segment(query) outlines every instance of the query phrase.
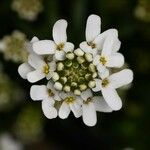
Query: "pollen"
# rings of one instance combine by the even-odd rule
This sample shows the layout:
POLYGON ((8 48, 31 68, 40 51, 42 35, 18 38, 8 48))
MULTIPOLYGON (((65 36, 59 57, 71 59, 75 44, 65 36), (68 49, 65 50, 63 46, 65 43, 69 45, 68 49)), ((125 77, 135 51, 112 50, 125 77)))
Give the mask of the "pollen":
POLYGON ((48 89, 48 94, 50 97, 54 96, 54 94, 51 89, 48 89))
POLYGON ((59 43, 61 44, 57 45, 57 50, 61 51, 61 49, 62 51, 64 47, 64 43, 59 43))
POLYGON ((96 44, 92 42, 88 42, 88 45, 91 46, 92 49, 96 48, 96 44))
POLYGON ((100 60, 99 58, 100 64, 101 62, 104 66, 107 62, 107 61, 105 57, 100 57, 100 60))
POLYGON ((43 73, 48 74, 49 72, 50 67, 49 66, 47 63, 43 68, 43 73))
POLYGON ((90 96, 89 99, 88 97, 86 101, 83 102, 86 104, 87 104, 92 101, 92 98, 90 96))
POLYGON ((109 80, 106 78, 102 80, 102 87, 105 87, 109 84, 109 80))
POLYGON ((67 104, 72 103, 75 101, 75 98, 72 96, 68 97, 67 98, 66 96, 65 101, 67 104))

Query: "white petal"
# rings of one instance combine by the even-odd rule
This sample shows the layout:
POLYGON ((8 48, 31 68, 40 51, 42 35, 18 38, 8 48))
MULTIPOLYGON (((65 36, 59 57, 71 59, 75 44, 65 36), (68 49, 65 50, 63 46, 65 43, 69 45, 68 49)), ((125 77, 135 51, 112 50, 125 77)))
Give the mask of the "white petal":
POLYGON ((100 34, 101 24, 101 18, 99 16, 95 15, 90 15, 87 20, 86 29, 86 41, 89 42, 93 41, 98 34, 100 34))
POLYGON ((38 54, 40 55, 49 54, 54 54, 56 47, 55 43, 53 41, 49 40, 43 40, 33 43, 33 51, 38 54))
POLYGON ((106 31, 97 36, 93 42, 96 43, 97 49, 99 50, 103 49, 104 42, 107 37, 110 36, 114 36, 118 37, 118 31, 115 29, 110 29, 106 31))
MULTIPOLYGON (((99 76, 100 78, 101 76, 101 79, 107 78, 109 75, 109 70, 106 68, 104 68, 103 72, 101 71, 98 72, 99 76)), ((99 71, 99 68, 98 69, 99 71)))
POLYGON ((27 74, 27 78, 29 82, 33 83, 38 81, 44 78, 45 76, 46 75, 39 70, 35 70, 35 71, 30 72, 27 74))
POLYGON ((94 57, 93 64, 96 65, 100 63, 99 58, 100 60, 100 56, 98 55, 94 57))
POLYGON ((47 87, 44 85, 33 85, 30 90, 30 95, 33 100, 42 100, 46 98, 47 96, 48 98, 47 87))
POLYGON ((99 96, 95 96, 94 98, 93 96, 93 101, 96 111, 103 112, 112 112, 113 111, 108 105, 104 99, 103 97, 99 96))
POLYGON ((65 102, 63 102, 59 110, 59 116, 61 119, 65 119, 69 116, 70 112, 70 108, 68 104, 65 102))
POLYGON ((74 45, 72 43, 68 42, 66 42, 63 49, 66 53, 68 52, 72 52, 74 49, 74 45))
POLYGON ((102 51, 102 55, 107 56, 111 54, 112 52, 113 44, 116 37, 112 36, 109 36, 109 34, 105 41, 103 47, 102 51))
POLYGON ((121 109, 122 105, 122 102, 119 96, 120 95, 118 95, 116 90, 110 87, 107 87, 102 89, 102 94, 104 98, 107 103, 113 110, 117 110, 121 109))
POLYGON ((80 48, 86 53, 90 53, 92 49, 91 46, 88 45, 87 42, 83 42, 81 43, 80 44, 80 48))
POLYGON ((96 124, 97 120, 96 112, 94 104, 91 102, 87 103, 89 104, 83 104, 83 122, 88 126, 94 126, 96 124))
POLYGON ((26 79, 27 78, 27 74, 33 70, 33 69, 28 63, 25 63, 21 64, 18 68, 18 72, 23 79, 26 79))
POLYGON ((108 57, 108 61, 106 65, 108 67, 114 67, 119 68, 123 66, 124 62, 124 56, 120 53, 114 53, 109 56, 108 57))
POLYGON ((57 62, 53 61, 49 63, 48 63, 50 67, 50 69, 52 72, 56 70, 56 63, 57 62))
POLYGON ((101 88, 101 86, 102 80, 98 79, 95 79, 96 83, 96 84, 95 88, 92 88, 92 89, 94 92, 101 91, 102 86, 101 88))
POLYGON ((42 103, 42 109, 44 114, 48 119, 52 119, 57 117, 57 112, 56 108, 52 106, 50 100, 43 100, 42 103))
POLYGON ((60 20, 59 20, 54 24, 53 31, 53 38, 56 44, 58 45, 62 43, 65 43, 67 40, 66 30, 67 28, 67 21, 63 19, 60 20))
POLYGON ((31 39, 30 43, 31 42, 32 43, 37 42, 40 40, 35 36, 31 39))
POLYGON ((70 108, 72 111, 75 117, 78 118, 82 115, 81 108, 82 107, 78 106, 80 105, 75 102, 70 104, 70 108))
POLYGON ((58 60, 64 60, 65 58, 65 52, 64 51, 60 51, 56 50, 55 54, 55 58, 58 60))
POLYGON ((30 54, 28 57, 28 62, 32 67, 36 69, 39 68, 43 67, 45 64, 45 63, 42 58, 42 57, 39 56, 35 54, 30 54))
POLYGON ((97 70, 100 71, 98 72, 102 74, 106 72, 107 70, 106 66, 103 65, 99 62, 98 66, 97 64, 97 70))
POLYGON ((123 86, 128 84, 132 82, 133 78, 133 74, 132 70, 128 69, 125 69, 121 71, 113 74, 110 76, 109 77, 110 82, 111 86, 113 86, 115 89, 123 86))
POLYGON ((120 48, 121 47, 121 43, 119 39, 117 37, 113 44, 112 50, 113 52, 117 52, 120 48))
POLYGON ((88 90, 82 92, 81 95, 81 97, 84 98, 82 99, 86 101, 87 99, 92 97, 93 95, 90 89, 86 89, 88 90))

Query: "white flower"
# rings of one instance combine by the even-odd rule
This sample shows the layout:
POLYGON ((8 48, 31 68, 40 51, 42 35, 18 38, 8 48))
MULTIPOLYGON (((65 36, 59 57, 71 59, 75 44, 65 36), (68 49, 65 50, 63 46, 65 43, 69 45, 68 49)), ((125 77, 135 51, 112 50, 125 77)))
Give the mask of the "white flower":
POLYGON ((121 53, 115 52, 112 51, 114 41, 114 37, 112 36, 108 36, 105 41, 103 47, 103 48, 100 55, 97 55, 94 57, 93 64, 97 66, 98 71, 101 73, 105 72, 107 70, 106 67, 113 68, 113 67, 118 68, 122 67, 124 63, 124 57, 121 53))
POLYGON ((6 133, 4 135, 3 133, 0 137, 0 149, 3 150, 23 150, 23 145, 18 141, 12 138, 11 135, 10 135, 6 133))
POLYGON ((70 112, 71 110, 76 118, 77 118, 81 116, 82 115, 81 110, 81 103, 82 103, 81 99, 77 98, 73 93, 70 92, 70 93, 61 92, 63 93, 60 93, 60 97, 62 98, 63 102, 59 109, 59 116, 61 119, 65 119, 69 116, 70 112))
POLYGON ((102 77, 102 81, 101 79, 95 79, 96 83, 96 87, 92 89, 94 90, 92 91, 101 91, 102 93, 102 95, 108 104, 113 110, 117 110, 121 109, 122 105, 122 102, 120 98, 115 89, 116 89, 123 86, 128 84, 132 82, 133 78, 133 72, 129 69, 125 69, 121 71, 113 74, 109 76, 106 77, 102 77))
POLYGON ((112 112, 112 110, 107 104, 102 97, 98 96, 94 96, 93 98, 93 95, 90 89, 85 90, 87 91, 82 92, 81 97, 83 100, 82 109, 83 115, 82 113, 83 118, 83 122, 88 126, 94 126, 96 123, 97 122, 97 118, 96 111, 105 112, 112 112))
MULTIPOLYGON (((116 29, 110 29, 100 34, 101 30, 100 25, 101 27, 101 20, 99 16, 95 15, 90 15, 87 20, 86 29, 86 41, 85 41, 80 44, 80 47, 84 52, 93 53, 91 54, 96 55, 98 53, 98 49, 99 51, 103 48, 103 44, 104 42, 106 37, 109 36, 114 36, 118 37, 118 33, 116 29)), ((115 52, 119 50, 121 42, 120 44, 120 42, 118 38, 116 38, 113 44, 113 48, 112 46, 113 51, 115 51, 115 52)))
POLYGON ((65 53, 70 52, 72 52, 74 48, 74 45, 72 43, 68 42, 67 41, 66 28, 67 30, 67 21, 63 19, 60 20, 59 20, 54 24, 53 31, 53 37, 54 41, 48 40, 42 40, 33 44, 33 49, 36 53, 40 55, 47 54, 55 54, 55 58, 58 60, 64 60, 65 58, 65 53))
POLYGON ((31 87, 30 94, 31 98, 36 101, 37 100, 42 100, 42 109, 45 116, 50 119, 58 117, 57 116, 57 111, 55 107, 54 108, 55 100, 59 101, 61 100, 59 96, 57 91, 54 88, 52 83, 50 82, 46 85, 48 86, 42 85, 34 85, 31 87))
POLYGON ((39 56, 35 54, 30 54, 28 58, 28 62, 34 69, 34 70, 28 73, 27 76, 28 81, 33 83, 38 81, 46 77, 48 80, 52 77, 54 72, 56 68, 56 64, 55 61, 49 62, 48 63, 44 61, 43 57, 39 56))
MULTIPOLYGON (((27 74, 30 72, 34 70, 34 68, 27 62, 26 62, 22 64, 18 67, 18 72, 19 74, 23 79, 27 79, 27 74)), ((35 42, 39 41, 40 40, 36 37, 33 37, 31 41, 29 42, 31 43, 27 43, 27 46, 26 44, 28 52, 31 54, 32 53, 33 54, 34 53, 32 48, 32 44, 35 42)))

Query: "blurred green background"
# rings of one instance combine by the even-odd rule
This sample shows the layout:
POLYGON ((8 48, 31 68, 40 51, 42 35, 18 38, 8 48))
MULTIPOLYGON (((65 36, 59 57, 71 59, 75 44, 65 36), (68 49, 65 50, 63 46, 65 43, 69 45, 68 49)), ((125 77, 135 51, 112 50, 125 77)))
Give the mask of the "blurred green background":
MULTIPOLYGON (((98 113, 98 122, 96 126, 91 128, 84 125, 81 118, 75 119, 71 114, 67 120, 56 119, 49 120, 43 115, 40 102, 34 102, 30 99, 29 92, 31 84, 21 78, 17 71, 20 62, 5 59, 4 54, 0 52, 0 137, 7 133, 15 140, 19 141, 25 150, 75 150, 79 149, 94 150, 146 150, 150 149, 150 66, 150 0, 67 0, 42 0, 37 8, 41 9, 37 14, 37 18, 33 20, 21 17, 22 16, 17 13, 23 11, 23 8, 17 12, 12 9, 13 0, 0 0, 0 40, 6 35, 11 35, 14 30, 18 30, 24 33, 29 41, 34 36, 36 36, 40 39, 52 39, 52 28, 54 23, 59 19, 63 18, 67 20, 69 24, 67 32, 68 34, 68 40, 74 43, 77 49, 80 42, 85 40, 85 27, 87 17, 91 14, 96 14, 101 16, 102 24, 102 32, 110 28, 116 28, 119 32, 119 39, 121 40, 122 44, 120 52, 124 54, 127 64, 134 72, 134 81, 129 90, 121 91, 120 92, 124 105, 120 111, 108 114, 98 113)), ((34 7, 38 0, 23 0, 29 3, 27 12, 34 7), (30 1, 36 1, 33 3, 30 1)))

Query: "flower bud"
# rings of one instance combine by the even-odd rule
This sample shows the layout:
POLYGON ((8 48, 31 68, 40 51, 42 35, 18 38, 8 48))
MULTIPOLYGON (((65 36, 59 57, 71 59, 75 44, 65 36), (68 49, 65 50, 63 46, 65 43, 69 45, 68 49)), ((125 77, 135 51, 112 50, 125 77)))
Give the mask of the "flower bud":
POLYGON ((81 91, 77 89, 75 91, 74 89, 74 94, 79 96, 80 94, 81 96, 81 91))
POLYGON ((90 53, 86 53, 85 55, 85 59, 89 62, 92 62, 93 58, 91 54, 90 53))
POLYGON ((73 87, 77 87, 77 83, 76 82, 72 82, 71 85, 73 87))
POLYGON ((97 73, 95 71, 92 76, 94 78, 98 77, 97 76, 97 73))
POLYGON ((74 53, 78 56, 83 56, 84 54, 84 52, 79 48, 75 50, 74 53))
POLYGON ((86 61, 85 60, 83 57, 79 56, 78 58, 77 56, 77 60, 79 64, 81 64, 86 61))
POLYGON ((74 53, 70 52, 66 54, 66 58, 70 59, 70 60, 74 59, 74 53))
POLYGON ((96 70, 95 69, 95 65, 91 63, 90 64, 88 69, 90 69, 88 70, 94 73, 96 70))
POLYGON ((83 91, 87 89, 87 86, 84 84, 82 84, 79 86, 81 91, 83 91))
POLYGON ((94 88, 96 86, 96 82, 94 81, 89 81, 88 85, 90 88, 94 88))
POLYGON ((63 87, 61 83, 59 82, 55 82, 54 87, 54 88, 58 90, 62 90, 62 86, 63 87))
POLYGON ((72 66, 72 61, 71 60, 67 60, 65 63, 65 66, 70 67, 72 66))
POLYGON ((57 72, 54 72, 52 78, 54 82, 58 80, 59 80, 59 76, 57 72))
POLYGON ((70 87, 71 86, 65 85, 63 89, 64 89, 65 92, 70 92, 70 87))
POLYGON ((60 80, 62 83, 63 84, 65 84, 67 82, 67 78, 65 77, 61 77, 60 80))
POLYGON ((64 67, 63 63, 59 62, 57 65, 57 69, 58 71, 62 71, 64 68, 64 67))

